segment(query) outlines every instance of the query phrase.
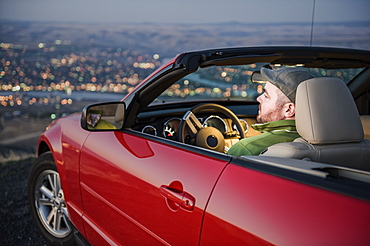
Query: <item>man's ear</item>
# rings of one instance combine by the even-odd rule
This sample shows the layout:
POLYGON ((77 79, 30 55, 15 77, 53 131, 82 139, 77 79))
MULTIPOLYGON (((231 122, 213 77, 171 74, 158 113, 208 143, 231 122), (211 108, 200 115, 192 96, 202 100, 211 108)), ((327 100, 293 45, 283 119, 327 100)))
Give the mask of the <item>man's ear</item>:
POLYGON ((295 116, 295 104, 291 102, 290 103, 286 103, 284 106, 284 110, 285 118, 291 118, 295 116))

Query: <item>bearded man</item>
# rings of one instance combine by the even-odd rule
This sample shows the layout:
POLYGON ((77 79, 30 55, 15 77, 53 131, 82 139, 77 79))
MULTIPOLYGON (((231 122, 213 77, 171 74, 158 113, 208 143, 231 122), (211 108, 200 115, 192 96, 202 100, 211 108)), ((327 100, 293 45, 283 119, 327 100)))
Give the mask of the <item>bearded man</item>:
POLYGON ((262 76, 266 82, 264 89, 264 93, 257 98, 259 105, 259 111, 257 117, 258 124, 252 125, 252 128, 261 132, 261 135, 245 138, 236 143, 229 149, 228 154, 234 156, 258 155, 268 147, 275 144, 285 142, 291 142, 295 139, 300 137, 296 130, 295 121, 295 114, 296 110, 295 103, 296 91, 299 84, 304 81, 314 77, 306 70, 302 68, 286 67, 274 70, 266 68, 262 68, 260 71, 262 76))

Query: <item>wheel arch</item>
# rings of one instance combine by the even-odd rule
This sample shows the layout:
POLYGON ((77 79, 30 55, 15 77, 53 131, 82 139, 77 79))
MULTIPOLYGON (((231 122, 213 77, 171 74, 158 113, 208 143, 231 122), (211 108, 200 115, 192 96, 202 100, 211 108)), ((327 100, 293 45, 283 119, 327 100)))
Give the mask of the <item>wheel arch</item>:
POLYGON ((61 126, 58 124, 54 124, 48 128, 40 137, 38 142, 37 155, 38 156, 39 156, 44 153, 50 151, 53 157, 55 162, 58 169, 59 171, 59 166, 64 163, 63 159, 63 155, 62 150, 63 152, 62 143, 62 135, 61 126))
POLYGON ((51 150, 48 144, 44 141, 40 141, 38 145, 37 156, 39 156, 46 152, 52 151, 51 150))

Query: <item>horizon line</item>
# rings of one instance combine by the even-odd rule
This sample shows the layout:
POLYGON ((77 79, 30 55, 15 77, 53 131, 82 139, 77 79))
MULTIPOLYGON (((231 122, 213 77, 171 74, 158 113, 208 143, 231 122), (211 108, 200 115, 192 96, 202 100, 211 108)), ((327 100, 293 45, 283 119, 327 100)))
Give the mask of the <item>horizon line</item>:
MULTIPOLYGON (((46 20, 25 20, 7 19, 9 18, 3 19, 0 16, 0 22, 4 22, 23 23, 28 22, 38 23, 61 24, 85 24, 90 25, 94 24, 94 25, 98 24, 105 25, 109 24, 114 25, 168 25, 172 26, 179 25, 217 25, 234 24, 243 25, 247 24, 266 25, 273 25, 296 24, 307 24, 312 25, 311 21, 302 21, 296 22, 292 21, 292 22, 288 21, 276 22, 253 22, 231 21, 220 22, 198 23, 176 23, 154 22, 150 22, 146 21, 142 22, 103 22, 99 21, 95 22, 85 21, 62 21, 52 20, 54 21, 46 20)), ((343 24, 366 23, 370 23, 370 19, 366 20, 355 20, 347 21, 343 20, 337 21, 323 21, 315 22, 315 24, 343 24)))

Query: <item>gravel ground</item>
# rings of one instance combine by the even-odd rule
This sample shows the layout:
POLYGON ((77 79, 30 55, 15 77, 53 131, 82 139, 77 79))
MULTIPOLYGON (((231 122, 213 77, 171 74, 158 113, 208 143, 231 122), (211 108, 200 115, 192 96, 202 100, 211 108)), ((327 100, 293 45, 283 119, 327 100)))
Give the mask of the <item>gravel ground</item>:
POLYGON ((38 246, 47 245, 46 243, 37 229, 31 217, 28 205, 27 188, 27 181, 30 168, 34 160, 30 159, 16 162, 11 162, 4 164, 0 164, 0 241, 0 245, 7 246, 15 246, 36 245, 38 246))

